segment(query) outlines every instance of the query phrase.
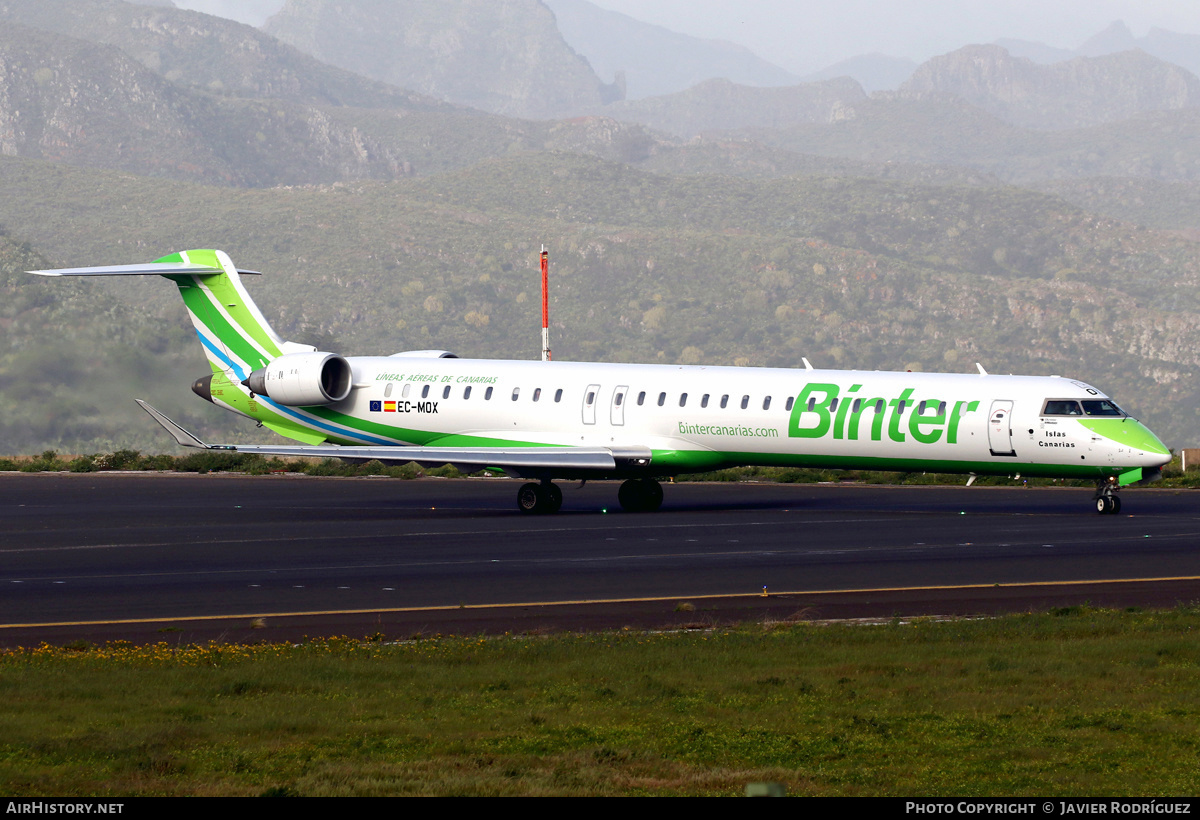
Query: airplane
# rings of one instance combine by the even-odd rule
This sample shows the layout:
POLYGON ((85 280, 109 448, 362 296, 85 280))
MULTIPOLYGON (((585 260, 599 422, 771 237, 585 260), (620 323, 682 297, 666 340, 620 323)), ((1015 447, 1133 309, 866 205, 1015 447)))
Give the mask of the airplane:
POLYGON ((664 498, 660 477, 746 465, 956 473, 970 476, 995 475, 1090 479, 1096 482, 1095 509, 1103 515, 1120 512, 1120 488, 1159 479, 1172 454, 1155 434, 1092 385, 1069 378, 989 375, 980 364, 972 374, 818 370, 804 358, 804 369, 466 359, 442 350, 419 350, 374 357, 348 357, 280 339, 246 291, 239 270, 222 250, 188 250, 142 264, 29 271, 42 276, 161 275, 177 284, 212 371, 191 384, 196 395, 300 443, 279 445, 213 445, 204 442, 140 399, 138 403, 184 447, 278 456, 308 456, 456 466, 465 471, 488 469, 527 480, 516 493, 520 512, 549 514, 560 509, 563 495, 555 480, 621 479, 617 500, 626 512, 659 510, 664 498))

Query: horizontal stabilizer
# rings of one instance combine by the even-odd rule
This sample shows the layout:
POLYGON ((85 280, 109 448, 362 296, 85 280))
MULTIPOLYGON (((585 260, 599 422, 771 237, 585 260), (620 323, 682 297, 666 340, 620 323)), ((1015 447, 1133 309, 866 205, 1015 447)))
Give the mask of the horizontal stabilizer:
MULTIPOLYGON (((222 268, 192 263, 152 263, 71 268, 26 271, 32 274, 44 276, 100 276, 123 275, 161 275, 186 274, 203 276, 220 274, 224 272, 222 268)), ((255 271, 237 269, 239 274, 261 275, 255 271)))

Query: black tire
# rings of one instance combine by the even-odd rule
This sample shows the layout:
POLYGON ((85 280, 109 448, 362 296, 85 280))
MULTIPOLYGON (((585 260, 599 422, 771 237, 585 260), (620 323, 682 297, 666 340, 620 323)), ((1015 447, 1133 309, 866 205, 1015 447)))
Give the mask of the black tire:
POLYGON ((663 491, 660 483, 652 479, 631 479, 622 483, 618 493, 618 500, 623 510, 627 512, 651 512, 656 511, 660 508, 663 501, 663 491))
POLYGON ((664 496, 663 490, 661 485, 658 481, 651 479, 646 479, 642 481, 643 486, 644 510, 651 512, 659 510, 663 502, 664 496))
POLYGON ((524 514, 532 514, 540 512, 544 506, 545 494, 539 484, 531 482, 523 485, 518 489, 517 500, 518 509, 524 514))
POLYGON ((644 495, 640 481, 632 479, 622 483, 618 491, 618 500, 620 505, 625 512, 641 512, 643 509, 644 499, 644 495))
POLYGON ((563 497, 561 489, 552 483, 548 483, 542 486, 545 496, 545 507, 544 512, 549 513, 554 513, 559 511, 562 505, 563 497))

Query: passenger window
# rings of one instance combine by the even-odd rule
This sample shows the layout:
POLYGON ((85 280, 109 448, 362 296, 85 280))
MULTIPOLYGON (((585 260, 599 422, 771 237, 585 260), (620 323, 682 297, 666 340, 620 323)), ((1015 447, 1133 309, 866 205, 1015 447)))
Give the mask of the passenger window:
POLYGON ((540 398, 541 388, 535 388, 532 398, 532 402, 537 402, 540 398))
POLYGON ((829 410, 831 412, 835 411, 837 408, 839 400, 836 396, 830 401, 829 410))
POLYGON ((486 389, 484 399, 486 400, 490 400, 492 396, 493 392, 493 388, 494 387, 490 386, 486 389))
POLYGON ((619 407, 623 404, 624 392, 617 394, 615 398, 615 405, 619 407))
POLYGON ((646 391, 641 391, 638 396, 637 401, 637 405, 642 406, 646 397, 646 391))
POLYGON ((700 406, 702 408, 706 408, 708 404, 710 396, 709 394, 704 394, 702 397, 700 406))
POLYGON ((451 386, 448 385, 444 387, 443 394, 443 399, 448 399, 450 395, 451 390, 451 386))
POLYGON ((685 391, 680 397, 679 404, 680 407, 685 407, 688 395, 685 391))
POLYGON ((426 384, 423 387, 421 394, 421 398, 428 398, 430 390, 430 385, 426 384))
POLYGON ((947 405, 946 402, 942 401, 943 402, 939 402, 937 409, 937 416, 945 416, 945 413, 947 405))
POLYGON ((561 388, 556 390, 555 397, 554 399, 555 403, 559 403, 561 400, 563 392, 561 388))
POLYGON ((586 399, 586 405, 590 406, 593 404, 595 397, 595 392, 593 391, 587 394, 586 399))
POLYGON ((771 396, 768 396, 764 398, 762 409, 765 411, 769 409, 772 400, 771 396))
POLYGON ((384 398, 390 398, 393 392, 394 384, 393 382, 389 382, 386 386, 384 394, 384 398))
POLYGON ((727 406, 729 398, 728 393, 722 396, 720 403, 720 408, 724 410, 727 406))
POLYGON ((664 405, 667 393, 663 392, 659 395, 657 403, 660 407, 664 405))
POLYGON ((741 409, 744 410, 748 408, 749 400, 749 394, 742 396, 741 405, 741 409))
POLYGON ((859 414, 861 407, 861 399, 855 399, 853 400, 851 411, 855 414, 859 414))
POLYGON ((785 404, 785 411, 791 412, 794 404, 795 397, 788 397, 788 398, 785 404))
POLYGON ((810 413, 815 410, 816 401, 816 397, 810 397, 807 404, 807 409, 810 413))
POLYGON ((514 402, 518 400, 520 387, 514 387, 511 396, 511 400, 514 402))
POLYGON ((410 394, 410 390, 412 386, 411 383, 406 383, 403 387, 401 394, 402 398, 408 398, 410 394))
POLYGON ((465 386, 463 394, 463 400, 469 399, 472 391, 472 386, 465 386))

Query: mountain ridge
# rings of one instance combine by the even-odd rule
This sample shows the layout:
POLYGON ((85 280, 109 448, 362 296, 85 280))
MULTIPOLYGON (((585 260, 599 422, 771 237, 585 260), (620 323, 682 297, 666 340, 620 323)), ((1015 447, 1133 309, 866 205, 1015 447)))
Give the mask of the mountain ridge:
POLYGON ((1126 119, 1143 112, 1200 107, 1200 80, 1184 69, 1137 50, 1096 57, 1079 57, 1060 63, 1041 65, 1025 58, 1014 57, 998 45, 967 46, 923 63, 897 93, 914 97, 941 93, 956 96, 1018 126, 1046 130, 1084 127, 1126 119))
POLYGON ((538 0, 415 0, 399 5, 384 0, 358 0, 352 4, 330 0, 291 0, 262 27, 265 32, 316 58, 361 75, 492 113, 528 118, 543 118, 566 115, 619 98, 622 92, 618 85, 603 83, 586 60, 574 52, 562 38, 551 10, 538 0), (399 47, 391 32, 404 32, 399 47))

